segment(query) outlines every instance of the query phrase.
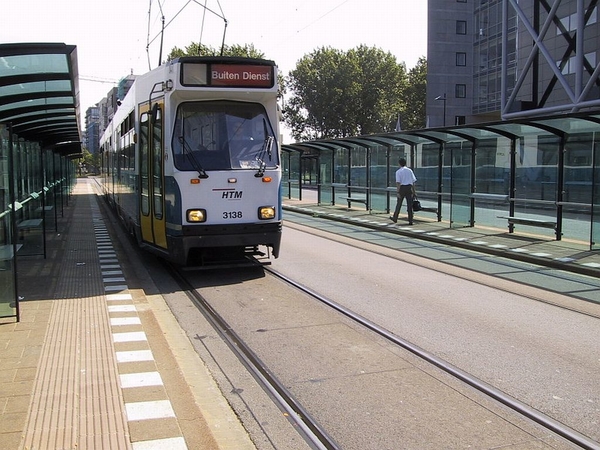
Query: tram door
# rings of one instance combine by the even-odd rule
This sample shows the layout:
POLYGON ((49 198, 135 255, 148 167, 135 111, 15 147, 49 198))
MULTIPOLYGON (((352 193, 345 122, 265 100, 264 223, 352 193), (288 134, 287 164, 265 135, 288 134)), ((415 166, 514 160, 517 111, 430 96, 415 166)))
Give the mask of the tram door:
POLYGON ((164 208, 164 184, 163 163, 164 159, 163 126, 163 101, 152 102, 152 109, 147 105, 140 107, 140 197, 139 201, 141 233, 143 241, 162 248, 167 248, 164 208))

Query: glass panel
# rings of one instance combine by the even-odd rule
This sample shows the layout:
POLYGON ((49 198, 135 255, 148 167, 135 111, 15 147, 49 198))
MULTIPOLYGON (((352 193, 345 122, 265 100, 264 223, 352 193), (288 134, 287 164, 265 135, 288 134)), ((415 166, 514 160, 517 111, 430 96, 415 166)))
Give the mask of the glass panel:
POLYGON ((371 210, 384 212, 388 210, 388 197, 386 190, 389 181, 387 177, 388 171, 387 163, 388 151, 388 147, 380 146, 371 147, 370 183, 371 187, 370 208, 371 210))
POLYGON ((150 212, 149 195, 149 164, 148 160, 149 148, 149 144, 148 140, 149 136, 149 125, 148 121, 149 117, 148 113, 143 113, 140 120, 140 168, 141 190, 141 212, 144 216, 148 216, 150 212))
POLYGON ((291 191, 290 186, 290 177, 289 179, 290 171, 290 159, 293 152, 283 150, 282 153, 282 180, 281 184, 282 198, 291 198, 290 195, 291 191))
POLYGON ((8 207, 11 203, 10 194, 9 175, 10 171, 9 158, 9 150, 8 133, 4 125, 0 124, 0 317, 8 317, 16 315, 16 293, 15 278, 14 255, 14 240, 12 234, 12 210, 8 207))
POLYGON ((320 150, 319 161, 320 193, 319 203, 324 204, 332 204, 333 200, 333 196, 331 184, 333 181, 333 169, 332 165, 333 159, 333 152, 328 149, 320 150))
POLYGON ((317 176, 318 173, 316 169, 317 163, 317 157, 307 157, 301 158, 302 168, 302 180, 303 188, 314 186, 317 186, 318 181, 317 176))
POLYGON ((37 255, 44 254, 44 247, 43 220, 41 216, 43 172, 41 165, 41 151, 38 144, 20 141, 17 155, 18 167, 21 178, 17 181, 17 199, 22 207, 17 210, 15 215, 17 226, 18 242, 22 247, 18 255, 37 255))
POLYGON ((416 147, 415 163, 413 170, 417 179, 416 186, 417 195, 421 203, 422 207, 429 208, 438 208, 438 187, 440 182, 439 177, 439 173, 440 144, 423 144, 416 147))
POLYGON ((587 242, 590 236, 591 216, 591 210, 589 206, 592 202, 593 161, 594 133, 581 133, 569 136, 565 144, 564 163, 563 173, 564 177, 562 219, 562 231, 563 238, 569 238, 587 242))
POLYGON ((183 103, 178 109, 172 143, 175 165, 180 170, 213 170, 275 168, 279 163, 278 156, 277 141, 265 110, 261 104, 224 101, 206 102, 183 103))
POLYGON ((470 226, 471 220, 471 165, 472 146, 470 142, 465 141, 458 143, 450 143, 446 145, 444 156, 444 161, 445 171, 449 170, 450 178, 451 201, 450 218, 451 227, 456 228, 470 226))
MULTIPOLYGON (((515 216, 525 218, 548 220, 556 219, 556 211, 558 168, 558 158, 560 146, 560 140, 557 136, 545 134, 526 135, 521 139, 516 158, 514 205, 515 216)), ((548 228, 534 227, 526 225, 515 225, 515 229, 522 230, 540 235, 555 236, 554 230, 548 228)))
MULTIPOLYGON (((415 167, 414 172, 417 179, 417 187, 420 192, 438 192, 439 176, 438 171, 440 147, 438 144, 425 144, 418 147, 415 167)), ((397 159, 391 162, 397 163, 397 159)))
POLYGON ((493 226, 503 229, 506 225, 506 220, 497 218, 499 216, 508 216, 509 204, 508 199, 510 187, 510 140, 503 138, 481 140, 475 154, 475 194, 474 199, 476 216, 475 221, 476 225, 493 226))
MULTIPOLYGON (((5 120, 12 120, 16 121, 22 119, 30 117, 35 118, 48 118, 48 111, 41 111, 41 107, 40 110, 32 112, 15 115, 9 117, 5 120)), ((57 116, 63 117, 66 113, 70 114, 67 116, 75 118, 77 116, 73 115, 72 116, 73 110, 72 108, 60 108, 56 109, 52 109, 52 116, 57 116)))
POLYGON ((543 165, 538 165, 538 148, 537 150, 538 136, 531 137, 525 136, 521 141, 519 150, 517 154, 516 163, 515 186, 516 190, 515 194, 515 198, 540 200, 544 197, 542 184, 543 178, 542 172, 543 170, 543 165))
POLYGON ((27 83, 22 83, 4 86, 0 86, 0 97, 25 93, 49 92, 66 91, 71 91, 71 82, 68 80, 50 80, 48 81, 43 81, 27 83))
POLYGON ((356 186, 367 187, 367 149, 360 147, 355 147, 350 150, 351 158, 351 163, 350 180, 349 185, 356 186))
POLYGON ((385 188, 388 186, 387 165, 388 148, 381 146, 376 146, 371 149, 370 181, 373 188, 385 188))
POLYGON ((163 159, 162 132, 162 116, 160 107, 157 108, 154 122, 153 123, 152 158, 153 194, 154 216, 157 219, 162 219, 163 213, 163 184, 162 163, 163 159))
POLYGON ((348 184, 350 176, 349 172, 348 155, 348 150, 344 148, 339 148, 334 150, 333 157, 335 170, 334 171, 334 178, 333 183, 339 185, 344 185, 342 186, 335 186, 335 196, 333 200, 333 204, 346 204, 347 190, 345 187, 348 184))
MULTIPOLYGON (((399 161, 402 157, 407 160, 407 165, 412 168, 411 165, 409 152, 410 146, 400 145, 392 147, 390 154, 388 172, 388 183, 387 187, 393 188, 394 192, 393 196, 395 201, 396 194, 395 193, 396 191, 395 174, 399 167, 399 161)), ((418 178, 415 171, 415 176, 418 178)))
POLYGON ((33 55, 25 55, 5 56, 0 58, 0 77, 9 76, 15 76, 28 74, 69 73, 69 68, 66 55, 62 54, 35 54, 33 55))
POLYGON ((289 176, 290 182, 291 198, 301 199, 300 188, 301 190, 300 181, 300 169, 301 171, 300 162, 300 153, 295 152, 290 154, 290 159, 289 176))
POLYGON ((66 105, 74 105, 74 97, 61 97, 51 98, 53 97, 46 98, 29 100, 20 102, 11 103, 4 105, 5 106, 0 105, 0 111, 4 111, 11 110, 17 108, 29 108, 38 106, 53 105, 57 105, 61 104, 66 105))
POLYGON ((596 133, 594 141, 593 166, 592 185, 592 213, 591 236, 591 249, 596 250, 600 249, 600 136, 596 133))

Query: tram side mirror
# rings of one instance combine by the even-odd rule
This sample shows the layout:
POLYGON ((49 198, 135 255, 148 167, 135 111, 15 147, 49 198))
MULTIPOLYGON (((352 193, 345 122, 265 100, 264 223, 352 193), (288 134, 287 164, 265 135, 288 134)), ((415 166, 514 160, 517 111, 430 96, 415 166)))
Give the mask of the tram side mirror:
POLYGON ((157 103, 153 105, 152 110, 151 119, 153 123, 155 123, 161 119, 161 109, 159 104, 157 103))

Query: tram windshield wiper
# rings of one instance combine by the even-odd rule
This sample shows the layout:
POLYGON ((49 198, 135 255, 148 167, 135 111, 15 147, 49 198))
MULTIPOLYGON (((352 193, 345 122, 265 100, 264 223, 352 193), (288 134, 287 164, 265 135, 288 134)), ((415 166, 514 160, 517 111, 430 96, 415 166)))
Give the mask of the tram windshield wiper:
POLYGON ((255 177, 262 177, 266 168, 266 163, 263 159, 266 153, 271 161, 272 155, 272 148, 274 140, 273 136, 268 136, 265 140, 262 147, 260 152, 256 159, 259 163, 259 167, 258 171, 255 175, 255 177))
POLYGON ((198 177, 203 179, 209 177, 205 170, 202 166, 200 162, 196 159, 191 150, 189 145, 183 136, 179 136, 178 140, 182 144, 182 148, 184 153, 188 158, 192 166, 198 173, 198 177))

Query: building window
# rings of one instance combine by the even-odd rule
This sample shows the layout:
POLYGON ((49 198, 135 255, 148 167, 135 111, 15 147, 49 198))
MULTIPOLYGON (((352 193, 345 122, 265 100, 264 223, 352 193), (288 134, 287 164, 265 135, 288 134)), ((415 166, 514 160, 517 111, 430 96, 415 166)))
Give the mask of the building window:
POLYGON ((456 66, 466 66, 466 53, 464 52, 456 52, 456 66))
POLYGON ((458 98, 466 98, 466 84, 456 84, 455 87, 455 97, 458 98))
POLYGON ((456 20, 456 34, 462 35, 466 35, 467 33, 467 22, 462 20, 458 20, 457 22, 456 20))
MULTIPOLYGON (((560 21, 566 32, 576 31, 577 27, 577 13, 575 13, 561 19, 560 21)), ((587 26, 593 24, 597 22, 597 6, 590 12, 588 12, 589 16, 585 24, 587 26)), ((560 27, 557 27, 556 34, 559 35, 563 33, 560 27)))
MULTIPOLYGON (((563 75, 573 74, 577 73, 577 61, 575 55, 567 60, 561 70, 563 75)), ((591 52, 584 55, 584 56, 587 61, 592 67, 596 66, 596 52, 591 52)), ((560 69, 562 61, 556 61, 556 66, 560 69)))

